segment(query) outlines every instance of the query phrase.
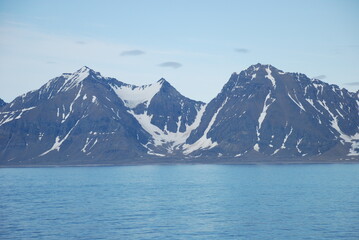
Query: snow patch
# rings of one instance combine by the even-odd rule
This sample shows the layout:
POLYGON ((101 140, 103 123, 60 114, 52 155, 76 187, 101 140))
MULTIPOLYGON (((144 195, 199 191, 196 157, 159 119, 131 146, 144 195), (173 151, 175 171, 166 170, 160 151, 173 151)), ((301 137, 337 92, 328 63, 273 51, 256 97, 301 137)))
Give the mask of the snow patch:
POLYGON ((208 133, 211 129, 215 121, 218 114, 222 109, 227 102, 228 98, 228 96, 213 116, 207 127, 204 132, 200 139, 198 139, 195 143, 191 144, 185 144, 183 145, 184 151, 182 152, 186 155, 187 155, 197 150, 202 149, 210 149, 218 145, 218 143, 216 142, 212 142, 211 138, 208 138, 207 135, 208 133))
POLYGON ((293 129, 293 127, 291 127, 291 129, 289 133, 285 136, 282 144, 280 148, 276 149, 271 155, 275 155, 276 153, 282 149, 286 149, 286 146, 285 145, 289 137, 292 133, 293 129))
MULTIPOLYGON (((65 82, 58 92, 65 91, 67 91, 72 88, 76 86, 80 83, 86 78, 90 75, 90 73, 91 69, 85 66, 86 67, 83 67, 74 73, 72 74, 65 74, 61 75, 65 78, 65 82)), ((100 74, 99 77, 101 77, 100 74)))
POLYGON ((96 96, 92 96, 92 98, 91 102, 97 104, 98 104, 97 99, 97 97, 96 96))
MULTIPOLYGON (((183 132, 178 131, 174 133, 166 130, 166 126, 163 132, 160 128, 150 123, 151 122, 153 115, 148 115, 146 110, 143 114, 135 114, 132 109, 127 111, 135 117, 144 130, 148 132, 152 137, 154 146, 162 146, 165 144, 167 144, 166 148, 168 152, 172 152, 180 147, 180 145, 184 144, 194 128, 195 130, 199 126, 202 116, 205 110, 206 106, 201 106, 197 112, 196 118, 194 122, 190 125, 186 124, 185 127, 185 131, 183 132)), ((177 125, 177 130, 179 130, 181 123, 181 117, 178 118, 177 125)), ((150 148, 147 154, 152 154, 154 153, 150 148)), ((144 147, 148 148, 148 144, 144 147)))
POLYGON ((339 134, 341 136, 339 136, 344 142, 349 143, 351 144, 351 148, 349 150, 349 154, 348 152, 347 156, 359 156, 359 146, 359 133, 352 135, 351 136, 344 133, 342 131, 339 126, 338 121, 338 116, 336 116, 332 113, 324 100, 322 101, 318 101, 319 105, 320 103, 330 115, 332 119, 331 122, 331 127, 336 130, 339 134))
MULTIPOLYGON (((260 140, 260 130, 263 122, 266 117, 267 113, 267 111, 272 103, 276 100, 270 97, 271 93, 271 92, 270 90, 266 97, 263 104, 263 108, 262 111, 259 116, 258 121, 258 127, 256 128, 257 138, 257 142, 261 141, 260 140), (268 102, 269 98, 271 100, 272 100, 269 104, 268 102)), ((259 151, 260 148, 259 147, 258 143, 256 143, 253 148, 255 151, 259 151)))
POLYGON ((271 73, 270 65, 267 65, 269 66, 265 69, 267 73, 268 74, 264 77, 268 79, 272 82, 272 83, 274 90, 276 87, 276 82, 275 78, 271 75, 272 71, 271 73))
POLYGON ((165 157, 166 155, 158 153, 155 153, 151 151, 148 151, 147 154, 161 157, 165 157))
POLYGON ((153 84, 140 86, 128 85, 116 86, 118 85, 111 85, 112 88, 119 98, 123 100, 125 105, 126 106, 132 109, 133 108, 142 103, 145 103, 148 107, 148 105, 152 99, 160 90, 162 86, 163 82, 164 81, 159 81, 153 84))
POLYGON ((270 97, 271 93, 271 92, 270 90, 266 97, 264 101, 263 108, 261 113, 258 119, 258 127, 257 134, 258 136, 258 132, 261 128, 261 126, 267 114, 267 111, 272 103, 276 100, 270 97), (267 104, 267 102, 269 99, 274 100, 271 103, 267 104))
POLYGON ((21 118, 23 113, 31 110, 37 107, 29 107, 31 108, 26 108, 14 111, 6 112, 0 112, 0 116, 3 115, 1 120, 0 121, 0 126, 1 126, 6 123, 10 122, 14 120, 19 119, 21 118))
POLYGON ((79 121, 78 119, 74 126, 70 129, 68 133, 67 133, 61 140, 59 136, 56 137, 55 142, 51 148, 43 153, 39 155, 39 157, 43 156, 47 154, 52 151, 56 150, 59 151, 62 144, 69 136, 73 130, 77 125, 82 118, 79 121))
POLYGON ((39 135, 38 140, 41 141, 44 135, 45 134, 40 132, 39 135))
POLYGON ((293 98, 292 97, 289 92, 288 95, 289 97, 301 110, 306 111, 301 103, 297 100, 297 101, 293 98))
MULTIPOLYGON (((85 144, 81 150, 84 153, 88 152, 93 148, 98 141, 97 137, 94 141, 94 139, 87 138, 85 144)), ((88 154, 86 155, 90 154, 89 152, 88 154)))
POLYGON ((319 95, 319 91, 322 95, 323 91, 323 85, 312 82, 313 86, 315 87, 317 91, 317 95, 319 95))
MULTIPOLYGON (((73 111, 73 105, 78 98, 80 97, 82 89, 82 83, 80 87, 80 88, 77 94, 72 102, 71 102, 68 113, 65 116, 63 113, 63 118, 61 122, 62 123, 64 123, 73 111)), ((64 106, 63 105, 63 110, 65 110, 64 106)))
POLYGON ((297 142, 296 144, 296 148, 298 152, 298 153, 302 153, 302 152, 299 148, 299 146, 301 143, 303 139, 304 138, 300 138, 297 142))
POLYGON ((318 110, 314 104, 313 100, 308 98, 304 99, 310 104, 311 104, 312 107, 317 111, 322 114, 322 113, 319 109, 318 110))

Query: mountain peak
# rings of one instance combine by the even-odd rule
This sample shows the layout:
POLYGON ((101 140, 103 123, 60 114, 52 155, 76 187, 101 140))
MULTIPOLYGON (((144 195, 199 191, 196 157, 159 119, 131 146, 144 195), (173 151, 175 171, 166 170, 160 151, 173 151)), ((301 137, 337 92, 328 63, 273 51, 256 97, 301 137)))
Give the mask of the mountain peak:
POLYGON ((93 75, 99 77, 101 77, 101 74, 86 66, 81 67, 80 69, 73 73, 73 74, 84 75, 93 75))
POLYGON ((93 70, 87 66, 84 66, 82 67, 77 71, 82 70, 82 71, 93 70))
POLYGON ((62 88, 59 90, 63 91, 66 91, 77 85, 90 76, 99 79, 103 78, 99 72, 96 72, 90 68, 86 66, 84 66, 72 73, 64 73, 60 76, 66 79, 65 80, 65 81, 62 88))
POLYGON ((255 72, 260 70, 264 70, 267 69, 281 71, 279 70, 275 67, 270 64, 265 64, 257 63, 257 64, 249 66, 245 71, 255 71, 255 72))
POLYGON ((93 70, 86 66, 84 66, 82 67, 76 71, 72 73, 63 73, 62 76, 68 79, 70 79, 74 77, 80 78, 84 78, 83 79, 87 77, 91 72, 95 72, 93 70))
POLYGON ((162 78, 158 80, 157 83, 162 84, 166 82, 168 82, 163 78, 162 78))
POLYGON ((6 106, 6 102, 0 98, 0 107, 4 106, 5 104, 6 106))
POLYGON ((162 88, 160 89, 165 88, 169 88, 167 87, 173 88, 173 87, 166 79, 162 78, 155 83, 156 84, 158 85, 162 88))

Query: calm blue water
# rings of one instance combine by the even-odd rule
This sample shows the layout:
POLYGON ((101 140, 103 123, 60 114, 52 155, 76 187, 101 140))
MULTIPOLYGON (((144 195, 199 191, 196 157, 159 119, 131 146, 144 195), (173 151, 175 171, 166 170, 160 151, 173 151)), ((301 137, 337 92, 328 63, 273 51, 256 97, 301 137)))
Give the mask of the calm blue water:
POLYGON ((359 239, 359 165, 265 165, 261 166, 179 165, 175 166, 86 167, 60 168, 34 168, 0 169, 0 239, 195 239, 359 239))

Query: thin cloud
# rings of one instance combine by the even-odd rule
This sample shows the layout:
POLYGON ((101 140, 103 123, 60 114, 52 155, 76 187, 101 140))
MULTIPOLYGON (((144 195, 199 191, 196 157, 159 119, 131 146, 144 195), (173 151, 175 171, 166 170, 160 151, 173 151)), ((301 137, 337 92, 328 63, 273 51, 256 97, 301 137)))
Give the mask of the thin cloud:
POLYGON ((83 41, 76 41, 76 44, 83 45, 85 45, 87 43, 83 41))
POLYGON ((3 23, 10 25, 12 25, 18 27, 30 27, 31 25, 27 23, 15 21, 6 21, 3 23))
POLYGON ((235 52, 240 53, 247 53, 250 51, 248 49, 244 48, 238 48, 234 49, 235 52))
POLYGON ((120 56, 136 56, 145 54, 145 52, 141 50, 127 50, 129 51, 125 51, 121 52, 120 56))
POLYGON ((178 62, 172 62, 168 61, 170 62, 165 62, 158 65, 158 66, 163 67, 168 67, 176 69, 182 67, 182 64, 178 62))
POLYGON ((45 63, 50 64, 56 64, 56 62, 54 61, 48 61, 45 63))
POLYGON ((344 83, 347 85, 352 86, 359 86, 359 82, 352 82, 348 83, 344 83))
POLYGON ((324 79, 328 76, 325 75, 319 75, 312 78, 322 80, 324 79))

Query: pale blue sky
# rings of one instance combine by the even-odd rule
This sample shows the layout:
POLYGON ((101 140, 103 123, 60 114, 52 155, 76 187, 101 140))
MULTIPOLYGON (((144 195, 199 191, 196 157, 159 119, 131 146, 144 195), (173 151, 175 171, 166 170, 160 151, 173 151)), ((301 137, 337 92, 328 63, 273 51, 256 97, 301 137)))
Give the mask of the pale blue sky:
POLYGON ((105 1, 26 1, 0 0, 0 97, 8 101, 23 93, 38 88, 52 78, 64 72, 73 72, 85 65, 99 72, 103 75, 114 77, 127 83, 139 85, 151 83, 163 77, 187 97, 208 102, 217 94, 233 72, 238 72, 255 63, 271 64, 284 71, 305 73, 310 77, 320 76, 322 80, 355 91, 359 89, 359 1, 340 0, 312 1, 209 1, 105 1))

